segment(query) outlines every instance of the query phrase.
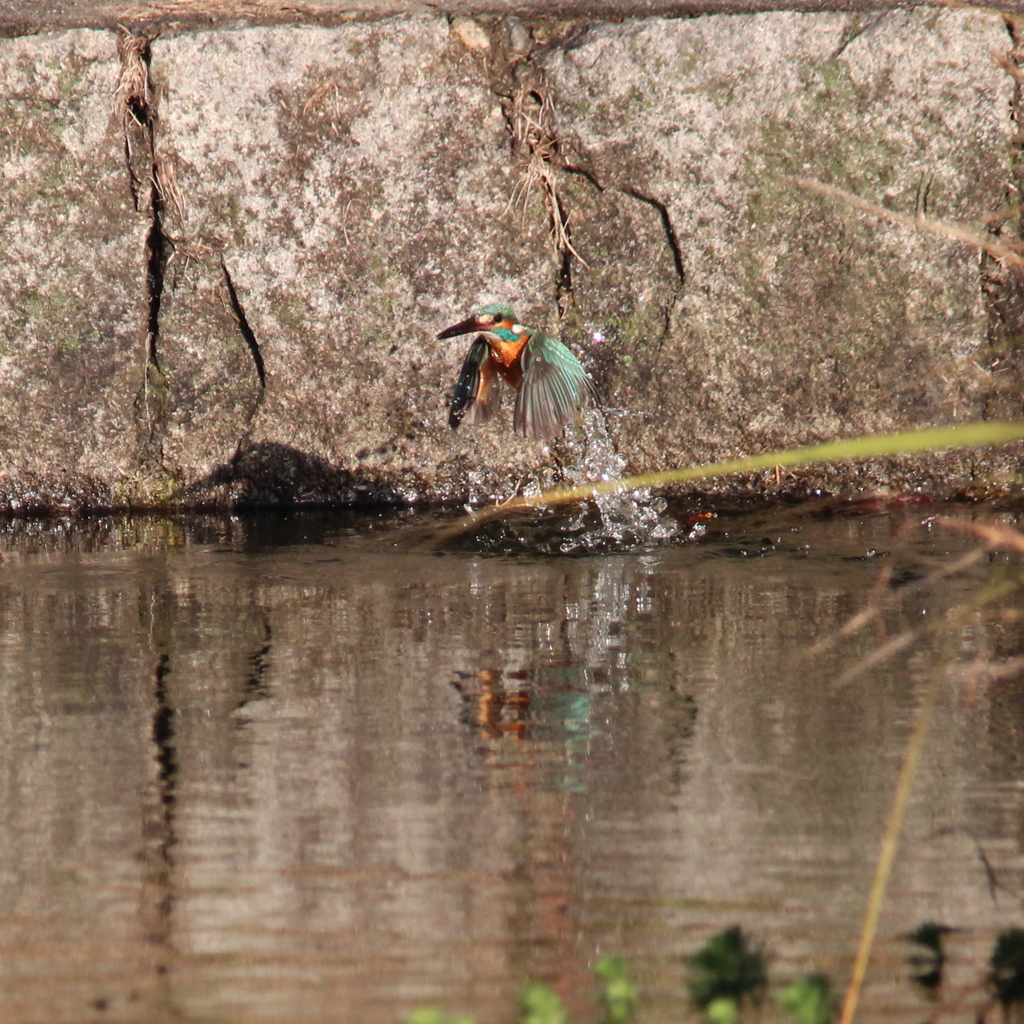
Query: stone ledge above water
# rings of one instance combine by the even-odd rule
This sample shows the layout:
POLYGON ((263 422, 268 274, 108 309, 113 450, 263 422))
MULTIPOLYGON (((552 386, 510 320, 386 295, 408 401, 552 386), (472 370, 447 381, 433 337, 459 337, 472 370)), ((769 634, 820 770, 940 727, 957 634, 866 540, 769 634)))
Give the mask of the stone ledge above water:
MULTIPOLYGON (((680 19, 578 20, 573 6, 514 4, 517 20, 493 17, 514 5, 474 5, 478 20, 375 4, 290 6, 291 21, 366 16, 347 24, 246 25, 191 31, 188 2, 115 7, 167 21, 167 34, 88 28, 39 32, 115 6, 59 4, 26 35, 0 39, 0 246, 0 496, 12 508, 459 500, 506 496, 522 479, 555 474, 548 452, 512 436, 509 412, 483 428, 448 431, 445 406, 468 341, 435 342, 435 333, 485 300, 511 301, 523 321, 557 329, 595 377, 607 431, 628 472, 642 472, 865 433, 1021 413, 1019 289, 1011 273, 964 244, 874 219, 803 191, 792 178, 812 176, 891 208, 1015 233, 1006 205, 1017 183, 1013 80, 992 53, 1013 61, 1013 40, 1002 18, 981 11, 769 12, 680 19), (552 210, 566 222, 568 238, 552 239, 552 210)), ((742 482, 775 490, 913 488, 944 494, 999 484, 1017 472, 1017 450, 978 456, 938 456, 742 482)), ((554 446, 555 463, 579 461, 582 440, 554 446)), ((690 9, 664 5, 615 5, 623 13, 690 9)))
MULTIPOLYGON (((46 0, 10 0, 0 11, 0 35, 12 36, 71 28, 116 29, 120 26, 149 26, 158 30, 196 29, 276 24, 341 25, 408 15, 483 18, 517 18, 529 21, 550 20, 621 21, 628 18, 685 18, 715 14, 742 14, 790 11, 813 12, 887 12, 906 8, 893 0, 667 0, 211 0, 46 0)), ((1024 11, 1024 3, 1016 2, 999 5, 1008 13, 1024 11)))

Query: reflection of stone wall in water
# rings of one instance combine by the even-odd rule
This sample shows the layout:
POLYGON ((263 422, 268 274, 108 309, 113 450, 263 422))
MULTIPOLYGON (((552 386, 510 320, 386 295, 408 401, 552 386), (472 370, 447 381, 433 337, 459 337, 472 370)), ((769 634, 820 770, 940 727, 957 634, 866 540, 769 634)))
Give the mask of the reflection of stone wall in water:
MULTIPOLYGON (((0 39, 0 134, 5 200, 0 210, 0 440, 4 456, 0 492, 17 505, 464 498, 468 491, 503 496, 545 461, 539 446, 512 437, 507 414, 487 427, 449 432, 444 416, 463 346, 433 340, 438 329, 487 298, 509 300, 524 320, 559 329, 595 377, 608 430, 631 472, 876 431, 1013 413, 1019 403, 1007 282, 971 248, 849 211, 803 191, 790 176, 812 176, 901 211, 972 222, 1001 208, 1010 182, 1013 79, 991 59, 1011 46, 1001 18, 976 11, 898 11, 879 14, 790 12, 598 22, 455 20, 421 14, 329 27, 293 25, 161 34, 118 51, 119 30, 72 30, 0 39), (253 358, 257 351, 267 370, 264 392, 253 358)), ((782 486, 882 483, 951 492, 1007 459, 960 455, 813 472, 782 486)))

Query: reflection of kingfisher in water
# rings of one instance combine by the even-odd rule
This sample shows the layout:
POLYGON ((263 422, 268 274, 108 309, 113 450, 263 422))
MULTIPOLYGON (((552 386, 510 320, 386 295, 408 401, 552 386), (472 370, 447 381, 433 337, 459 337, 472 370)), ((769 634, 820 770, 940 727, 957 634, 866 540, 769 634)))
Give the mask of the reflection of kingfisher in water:
POLYGON ((471 673, 456 671, 452 685, 461 695, 464 707, 460 719, 464 724, 477 728, 489 739, 498 740, 506 737, 535 742, 537 751, 545 750, 555 774, 555 788, 564 791, 584 791, 583 767, 593 733, 592 701, 585 667, 573 664, 559 665, 552 664, 541 670, 539 679, 533 671, 520 670, 504 672, 500 669, 482 669, 471 673))
POLYGON ((449 426, 455 428, 463 421, 471 425, 491 419, 500 404, 500 387, 502 378, 517 391, 514 409, 514 429, 527 437, 542 438, 553 436, 570 420, 594 389, 578 359, 563 343, 539 330, 519 324, 511 308, 501 303, 483 307, 469 318, 442 331, 437 338, 444 339, 479 331, 463 363, 450 410, 449 426))
POLYGON ((456 671, 452 684, 461 698, 460 721, 483 740, 473 745, 480 769, 480 784, 487 795, 471 828, 488 830, 488 851, 497 852, 497 863, 489 858, 478 873, 493 890, 488 903, 504 910, 502 921, 515 948, 536 950, 554 986, 568 993, 585 991, 592 982, 587 953, 581 950, 578 909, 590 895, 583 886, 579 843, 586 827, 579 820, 580 803, 574 794, 585 791, 583 774, 589 767, 586 748, 574 753, 574 735, 584 723, 576 716, 582 700, 589 707, 590 694, 583 689, 585 670, 580 666, 549 662, 518 669, 488 668, 465 672, 456 671))
POLYGON ((517 739, 525 739, 529 716, 531 698, 528 690, 520 689, 508 692, 501 682, 501 672, 484 669, 474 673, 455 672, 460 681, 452 683, 462 696, 466 706, 462 720, 467 724, 477 726, 488 738, 498 739, 507 734, 517 739), (515 716, 509 720, 503 713, 507 706, 515 716))

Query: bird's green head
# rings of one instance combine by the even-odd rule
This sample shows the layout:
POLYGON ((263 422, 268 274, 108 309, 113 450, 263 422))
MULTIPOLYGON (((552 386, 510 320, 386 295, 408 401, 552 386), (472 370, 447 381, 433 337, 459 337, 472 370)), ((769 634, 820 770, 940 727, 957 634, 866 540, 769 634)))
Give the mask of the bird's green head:
POLYGON ((514 312, 508 305, 497 303, 483 306, 467 319, 444 330, 436 337, 443 339, 474 332, 493 335, 507 341, 513 341, 518 339, 523 329, 516 321, 514 312))
POLYGON ((511 307, 505 304, 497 303, 482 306, 474 315, 478 319, 493 318, 493 323, 498 324, 506 321, 515 323, 515 315, 511 307))

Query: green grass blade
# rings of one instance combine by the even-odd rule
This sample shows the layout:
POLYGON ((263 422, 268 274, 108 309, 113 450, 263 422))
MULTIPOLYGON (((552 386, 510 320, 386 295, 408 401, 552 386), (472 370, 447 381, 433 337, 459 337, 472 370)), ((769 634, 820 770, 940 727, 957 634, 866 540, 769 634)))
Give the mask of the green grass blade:
POLYGON ((473 512, 440 531, 440 540, 465 533, 486 522, 512 512, 585 500, 603 494, 646 488, 660 488, 706 478, 753 472, 778 467, 874 458, 925 451, 941 451, 962 448, 993 446, 1024 439, 1024 421, 969 422, 943 427, 932 427, 889 434, 863 436, 800 448, 775 451, 711 464, 694 466, 552 490, 537 495, 521 496, 473 512))

